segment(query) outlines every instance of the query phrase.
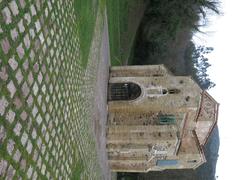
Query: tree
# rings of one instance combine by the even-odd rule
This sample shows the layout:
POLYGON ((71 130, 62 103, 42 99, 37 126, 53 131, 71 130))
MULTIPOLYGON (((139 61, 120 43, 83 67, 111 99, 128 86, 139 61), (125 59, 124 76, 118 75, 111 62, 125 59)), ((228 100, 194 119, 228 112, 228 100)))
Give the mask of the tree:
POLYGON ((202 89, 209 89, 215 86, 215 83, 211 81, 208 74, 207 73, 207 69, 212 65, 208 62, 208 58, 205 56, 210 53, 214 50, 212 47, 198 46, 199 47, 195 47, 195 48, 192 52, 192 57, 193 65, 195 70, 194 72, 196 73, 194 77, 195 77, 195 79, 199 84, 202 89))

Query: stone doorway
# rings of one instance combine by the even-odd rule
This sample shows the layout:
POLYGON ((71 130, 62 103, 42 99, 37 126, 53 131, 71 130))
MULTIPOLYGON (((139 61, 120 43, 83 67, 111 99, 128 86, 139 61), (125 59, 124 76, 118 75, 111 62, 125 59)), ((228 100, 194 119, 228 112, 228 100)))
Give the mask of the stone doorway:
POLYGON ((141 94, 141 90, 140 86, 134 83, 128 82, 126 83, 111 83, 109 84, 108 95, 108 100, 111 101, 123 101, 134 100, 138 98, 141 94))

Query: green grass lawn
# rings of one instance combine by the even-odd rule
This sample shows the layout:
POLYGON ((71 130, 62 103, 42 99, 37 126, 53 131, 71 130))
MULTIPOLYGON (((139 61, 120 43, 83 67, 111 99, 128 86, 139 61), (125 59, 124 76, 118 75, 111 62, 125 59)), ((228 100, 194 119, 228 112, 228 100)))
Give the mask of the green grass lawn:
POLYGON ((95 24, 98 7, 99 3, 98 0, 75 0, 74 3, 74 7, 77 19, 77 22, 79 34, 81 45, 81 50, 82 56, 81 54, 82 63, 83 67, 86 67, 88 61, 88 57, 91 45, 93 35, 94 31, 95 24))
MULTIPOLYGON (((81 62, 83 67, 87 67, 86 66, 88 62, 88 57, 94 31, 95 24, 98 7, 99 6, 105 7, 103 6, 107 3, 107 9, 109 29, 110 46, 111 56, 111 61, 112 65, 122 65, 128 63, 128 59, 130 55, 136 32, 138 27, 145 8, 147 3, 143 0, 99 0, 74 0, 74 6, 77 19, 78 30, 81 43, 81 62)), ((99 7, 103 10, 104 8, 99 7)))
POLYGON ((123 65, 129 63, 127 64, 131 63, 128 61, 131 51, 136 33, 146 6, 146 1, 142 0, 107 0, 107 9, 109 29, 110 46, 111 60, 111 65, 123 65))
POLYGON ((138 26, 134 25, 132 18, 135 18, 133 12, 137 13, 141 4, 142 0, 74 0, 74 8, 68 1, 61 0, 57 1, 46 1, 42 4, 32 1, 24 4, 17 1, 0 2, 0 11, 4 16, 0 18, 0 132, 0 169, 2 179, 70 179, 100 179, 101 175, 97 157, 95 140, 92 134, 90 123, 93 104, 92 96, 96 89, 91 86, 95 81, 98 59, 94 57, 100 57, 100 51, 102 29, 106 4, 108 4, 110 34, 112 57, 116 57, 122 61, 127 58, 138 26))
POLYGON ((61 0, 57 1, 45 1, 41 3, 34 1, 20 3, 16 1, 0 1, 0 9, 1 13, 0 22, 0 118, 0 179, 102 179, 97 157, 95 141, 90 124, 93 104, 92 95, 96 91, 91 85, 95 83, 95 72, 100 51, 94 51, 100 48, 104 17, 103 13, 106 7, 105 0, 74 0, 74 9, 71 1, 61 0), (95 42, 95 49, 90 48, 95 42), (91 57, 97 57, 93 62, 91 57))
POLYGON ((97 13, 99 9, 103 12, 105 8, 106 2, 106 0, 74 0, 74 6, 75 12, 77 19, 77 23, 81 45, 81 62, 84 69, 87 65, 88 61, 88 57, 91 46, 92 39, 94 31, 97 13))

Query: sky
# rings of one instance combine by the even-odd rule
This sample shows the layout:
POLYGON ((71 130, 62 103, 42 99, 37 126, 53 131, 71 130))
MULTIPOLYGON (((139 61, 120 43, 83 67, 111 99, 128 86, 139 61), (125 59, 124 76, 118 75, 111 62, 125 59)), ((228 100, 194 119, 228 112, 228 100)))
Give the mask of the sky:
POLYGON ((212 81, 216 83, 215 87, 209 90, 209 92, 220 104, 218 123, 220 136, 220 143, 219 156, 217 165, 216 174, 218 180, 239 180, 240 178, 239 168, 240 158, 240 118, 238 115, 238 110, 240 113, 240 104, 239 106, 240 98, 240 0, 221 0, 221 11, 223 15, 217 17, 215 16, 210 17, 210 22, 208 26, 202 29, 206 34, 196 34, 194 39, 197 44, 214 47, 214 51, 208 55, 209 63, 212 64, 208 72, 212 81))

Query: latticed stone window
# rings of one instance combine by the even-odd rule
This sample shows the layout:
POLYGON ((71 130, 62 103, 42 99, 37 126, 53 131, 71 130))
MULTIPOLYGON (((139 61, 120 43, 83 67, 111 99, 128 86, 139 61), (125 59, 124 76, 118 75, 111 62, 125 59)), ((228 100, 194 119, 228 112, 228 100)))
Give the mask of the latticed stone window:
POLYGON ((159 118, 159 123, 160 125, 164 125, 175 124, 176 122, 176 117, 173 115, 160 115, 159 118))
POLYGON ((112 101, 119 100, 117 101, 130 100, 134 100, 138 98, 141 94, 141 89, 138 84, 132 83, 113 83, 109 85, 109 95, 108 99, 112 101))

